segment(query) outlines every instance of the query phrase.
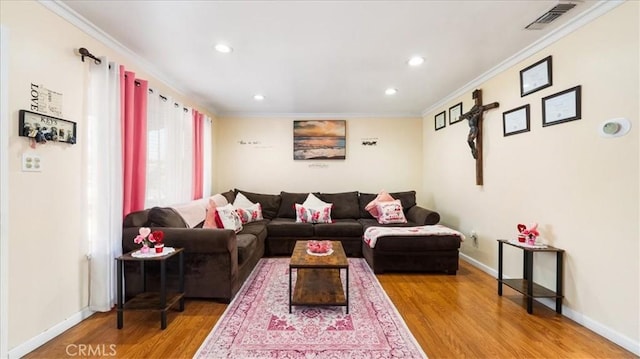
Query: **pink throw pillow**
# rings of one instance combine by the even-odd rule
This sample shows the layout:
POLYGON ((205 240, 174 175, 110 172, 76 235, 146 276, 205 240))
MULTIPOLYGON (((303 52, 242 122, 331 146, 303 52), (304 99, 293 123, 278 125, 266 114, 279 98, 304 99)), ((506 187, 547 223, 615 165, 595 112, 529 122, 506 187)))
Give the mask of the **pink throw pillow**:
POLYGON ((206 215, 205 220, 202 228, 209 229, 219 228, 217 224, 215 219, 216 217, 216 209, 217 205, 214 200, 210 198, 206 210, 206 215))
POLYGON ((394 198, 387 192, 383 190, 379 192, 379 193, 375 199, 365 206, 365 210, 369 212, 373 217, 377 219, 380 215, 377 207, 378 203, 383 202, 395 201, 394 200, 394 198))
POLYGON ((378 222, 381 224, 383 224, 408 223, 404 215, 400 199, 388 202, 378 202, 377 209, 379 213, 378 222))

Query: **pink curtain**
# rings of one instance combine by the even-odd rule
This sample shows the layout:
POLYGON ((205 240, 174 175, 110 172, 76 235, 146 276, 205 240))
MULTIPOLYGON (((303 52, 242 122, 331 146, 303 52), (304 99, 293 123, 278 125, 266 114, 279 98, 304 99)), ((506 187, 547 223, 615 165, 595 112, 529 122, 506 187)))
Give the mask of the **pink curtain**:
POLYGON ((202 198, 203 194, 203 128, 204 114, 200 113, 194 109, 192 113, 193 117, 194 128, 193 155, 193 180, 192 191, 194 200, 202 198))
POLYGON ((135 73, 126 71, 122 65, 120 69, 121 89, 121 117, 123 136, 123 174, 124 178, 123 189, 123 209, 124 215, 144 208, 146 175, 146 123, 147 101, 148 81, 135 78, 135 73))

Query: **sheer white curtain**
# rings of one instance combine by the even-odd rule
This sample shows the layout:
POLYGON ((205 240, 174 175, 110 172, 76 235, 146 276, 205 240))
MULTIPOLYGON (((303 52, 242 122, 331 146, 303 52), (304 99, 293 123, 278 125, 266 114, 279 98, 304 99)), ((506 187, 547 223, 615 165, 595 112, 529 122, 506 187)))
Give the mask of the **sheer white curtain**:
POLYGON ((209 198, 212 194, 212 189, 211 191, 212 183, 212 121, 209 116, 205 116, 204 120, 203 131, 203 198, 209 198))
POLYGON ((147 178, 145 208, 156 206, 165 206, 188 202, 191 194, 191 152, 192 120, 186 121, 182 105, 169 98, 150 89, 148 96, 147 129, 147 178))
POLYGON ((85 210, 86 216, 85 233, 90 245, 90 258, 89 309, 96 311, 109 311, 116 302, 116 270, 114 258, 121 254, 123 198, 122 149, 120 81, 120 67, 116 64, 103 57, 100 65, 90 61, 89 78, 87 92, 87 106, 85 120, 85 140, 78 142, 83 143, 85 188, 85 210))

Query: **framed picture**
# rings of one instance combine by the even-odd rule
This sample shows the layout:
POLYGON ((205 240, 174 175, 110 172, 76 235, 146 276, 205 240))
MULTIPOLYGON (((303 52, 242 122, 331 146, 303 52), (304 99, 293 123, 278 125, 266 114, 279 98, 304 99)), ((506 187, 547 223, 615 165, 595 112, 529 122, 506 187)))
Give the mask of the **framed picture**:
POLYGON ((551 56, 549 56, 520 71, 520 83, 521 97, 525 96, 545 88, 552 86, 552 60, 551 56))
POLYGON ((460 117, 462 114, 462 102, 459 103, 449 108, 449 123, 450 125, 461 121, 460 117))
POLYGON ((293 156, 294 160, 344 160, 346 157, 346 120, 305 120, 303 121, 294 121, 293 126, 293 156))
POLYGON ((503 113, 503 135, 507 136, 530 131, 530 105, 528 104, 523 106, 507 111, 503 113))
POLYGON ((72 144, 76 144, 76 123, 74 122, 51 116, 20 109, 19 114, 19 136, 34 138, 38 143, 50 141, 67 143, 72 144))
POLYGON ((581 86, 577 86, 543 98, 542 99, 542 123, 543 127, 580 119, 581 117, 581 86))
POLYGON ((442 111, 435 116, 435 129, 436 131, 441 129, 445 127, 446 125, 446 116, 445 111, 442 111))

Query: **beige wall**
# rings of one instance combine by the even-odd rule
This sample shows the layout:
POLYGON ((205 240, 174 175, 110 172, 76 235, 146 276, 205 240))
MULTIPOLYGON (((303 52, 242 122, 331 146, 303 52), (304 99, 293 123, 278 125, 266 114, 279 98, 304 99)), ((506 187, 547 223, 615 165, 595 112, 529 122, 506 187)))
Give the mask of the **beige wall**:
MULTIPOLYGON (((465 113, 473 106, 471 92, 424 116, 424 192, 432 194, 429 205, 441 212, 442 222, 468 233, 475 229, 480 237, 477 248, 469 240, 463 244, 462 252, 478 262, 495 270, 497 266, 497 238, 514 238, 517 223, 539 222, 542 239, 557 247, 565 249, 565 306, 584 322, 606 327, 637 347, 640 334, 638 327, 640 294, 639 259, 639 109, 639 3, 631 0, 481 85, 485 104, 498 101, 501 107, 484 113, 484 186, 475 186, 475 166, 465 139, 469 129, 466 120, 434 132, 433 119, 435 114, 463 100, 465 113), (541 98, 577 85, 582 85, 582 120, 542 128, 541 123, 541 98), (549 55, 553 55, 553 86, 521 98, 519 90, 519 70, 549 55), (531 131, 503 138, 502 112, 525 105, 531 104, 531 131), (632 122, 631 133, 614 139, 600 137, 596 129, 602 121, 623 116, 632 122)), ((534 278, 548 287, 554 287, 555 262, 553 256, 536 255, 534 278)), ((521 278, 521 253, 508 248, 505 253, 506 275, 521 278)))
POLYGON ((215 124, 217 150, 215 155, 217 170, 213 176, 217 181, 214 190, 221 191, 236 188, 265 193, 320 191, 327 192, 336 192, 357 190, 363 192, 376 192, 382 189, 393 191, 416 189, 421 185, 422 161, 422 120, 418 118, 412 119, 372 119, 354 118, 346 119, 347 129, 346 160, 310 161, 293 160, 293 118, 221 118, 215 124), (377 146, 362 146, 362 140, 376 138, 377 146), (240 145, 240 140, 249 143, 240 145))
POLYGON ((81 312, 88 304, 87 239, 82 236, 84 217, 82 207, 83 137, 78 138, 78 144, 48 143, 31 150, 27 139, 18 136, 18 110, 29 109, 30 83, 36 83, 63 94, 63 118, 76 122, 79 136, 83 133, 84 91, 88 66, 73 51, 79 47, 85 47, 98 56, 107 56, 137 73, 138 77, 148 79, 152 87, 189 105, 193 105, 158 81, 150 77, 140 69, 130 66, 124 58, 34 1, 1 1, 1 23, 9 31, 9 119, 10 138, 8 151, 9 215, 9 228, 8 339, 9 350, 24 343, 81 312), (21 172, 21 157, 24 152, 33 152, 41 157, 43 164, 42 173, 21 172))

